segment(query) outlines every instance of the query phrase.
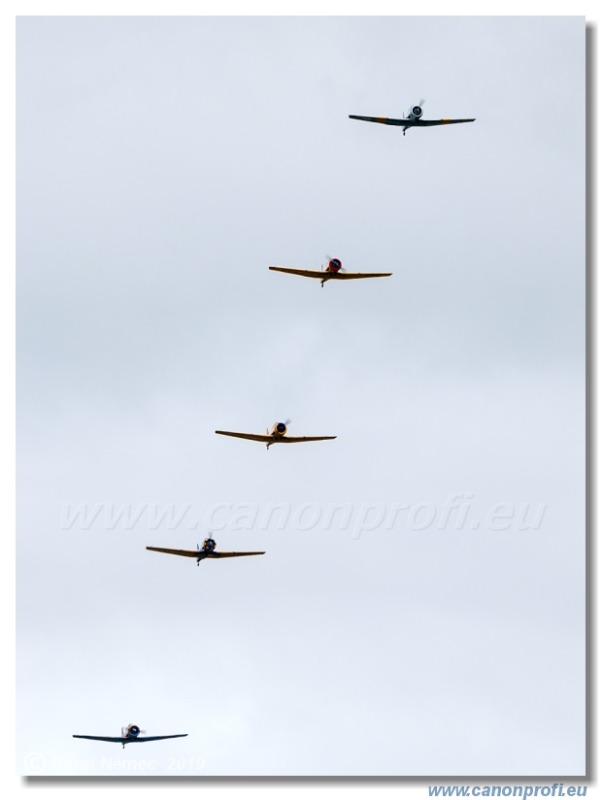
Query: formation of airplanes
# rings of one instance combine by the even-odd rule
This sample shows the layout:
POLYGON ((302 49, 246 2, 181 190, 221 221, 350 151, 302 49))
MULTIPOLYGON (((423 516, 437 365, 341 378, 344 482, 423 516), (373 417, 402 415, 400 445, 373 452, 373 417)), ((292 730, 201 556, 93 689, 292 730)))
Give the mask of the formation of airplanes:
POLYGON ((348 115, 352 119, 402 127, 404 136, 407 129, 413 127, 429 127, 453 124, 467 123, 475 121, 475 118, 464 118, 452 119, 448 118, 433 120, 423 119, 423 112, 422 107, 425 101, 421 99, 418 104, 412 106, 402 119, 383 117, 362 116, 356 115, 348 115))
MULTIPOLYGON (((270 265, 269 270, 320 280, 321 288, 329 280, 349 280, 390 277, 392 272, 350 272, 344 271, 340 258, 329 258, 325 269, 313 270, 270 265)), ((400 119, 393 118, 349 115, 351 119, 401 127, 404 135, 410 127, 426 127, 473 122, 476 118, 443 119, 431 120, 423 119, 423 99, 415 105, 400 119)), ((285 422, 278 422, 264 434, 245 433, 232 431, 215 430, 215 434, 265 443, 268 450, 273 444, 296 443, 331 440, 337 436, 287 436, 289 419, 285 422)), ((197 567, 202 560, 249 556, 264 555, 266 551, 216 551, 216 541, 210 536, 204 540, 202 547, 197 546, 197 550, 189 550, 147 546, 146 550, 196 559, 197 567)), ((72 735, 76 738, 107 742, 121 743, 124 748, 128 744, 187 737, 188 733, 157 736, 140 736, 142 732, 138 725, 131 724, 122 728, 120 737, 84 735, 72 735)))
POLYGON ((130 724, 121 728, 121 736, 117 737, 86 735, 73 735, 74 738, 117 743, 121 743, 123 748, 129 743, 138 743, 168 739, 188 737, 188 734, 180 734, 156 736, 139 736, 142 732, 139 726, 134 724, 130 724))
POLYGON ((150 551, 176 555, 180 556, 196 558, 197 566, 199 566, 200 561, 207 559, 216 559, 246 556, 263 555, 266 551, 242 551, 238 552, 220 551, 216 551, 216 541, 210 537, 204 540, 202 547, 195 550, 186 550, 147 546, 146 549, 150 551))

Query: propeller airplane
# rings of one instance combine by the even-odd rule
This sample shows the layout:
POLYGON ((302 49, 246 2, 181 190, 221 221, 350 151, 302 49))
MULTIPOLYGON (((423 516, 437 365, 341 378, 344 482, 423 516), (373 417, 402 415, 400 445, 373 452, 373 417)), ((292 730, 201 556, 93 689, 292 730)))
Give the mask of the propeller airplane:
POLYGON ((155 547, 147 546, 146 549, 152 551, 188 557, 196 558, 198 567, 201 560, 225 558, 258 555, 262 555, 266 551, 247 551, 237 552, 215 551, 216 543, 214 539, 210 537, 205 539, 201 548, 197 547, 197 551, 155 547))
POLYGON ((215 434, 256 441, 265 443, 267 448, 276 443, 295 443, 315 441, 329 440, 337 438, 336 436, 306 436, 298 437, 286 436, 287 430, 287 426, 291 420, 284 422, 279 422, 275 423, 271 431, 267 431, 265 435, 216 430, 215 434))
POLYGON ((393 273, 373 273, 347 272, 342 269, 342 263, 340 259, 336 258, 329 258, 326 267, 321 270, 310 270, 277 266, 269 266, 270 270, 289 274, 298 275, 305 277, 320 279, 320 284, 322 288, 327 280, 347 280, 369 278, 389 277, 393 273))
POLYGON ((158 736, 152 736, 148 737, 139 735, 143 732, 136 724, 130 724, 121 728, 122 735, 119 737, 93 736, 89 735, 73 735, 73 738, 77 738, 100 741, 121 743, 124 749, 127 743, 155 741, 166 739, 187 737, 189 734, 182 734, 158 736))
POLYGON ((418 104, 411 107, 404 118, 398 119, 383 117, 373 117, 367 116, 349 115, 349 119, 353 119, 402 127, 404 136, 407 129, 413 127, 426 127, 473 122, 476 118, 450 119, 428 120, 422 118, 423 114, 422 107, 425 101, 421 99, 418 104))

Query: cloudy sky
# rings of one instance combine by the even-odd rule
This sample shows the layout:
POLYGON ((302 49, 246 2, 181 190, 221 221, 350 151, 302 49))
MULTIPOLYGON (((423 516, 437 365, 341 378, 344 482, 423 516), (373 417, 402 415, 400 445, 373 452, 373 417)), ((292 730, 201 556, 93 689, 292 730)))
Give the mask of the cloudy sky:
POLYGON ((27 774, 375 775, 573 775, 584 773, 584 20, 580 18, 23 18, 17 24, 18 770, 27 774), (269 263, 318 269, 329 254, 351 271, 392 271, 391 279, 326 284, 269 272, 269 263), (422 97, 426 117, 477 117, 474 124, 410 131, 349 120, 348 114, 399 116, 422 97), (202 563, 146 552, 145 545, 194 548, 211 529, 221 549, 266 549, 265 557, 202 563), (215 428, 259 432, 288 417, 291 435, 337 435, 336 441, 275 448, 214 436, 215 428), (72 734, 116 735, 130 721, 152 734, 189 733, 188 738, 125 749, 99 743, 72 740, 72 734))

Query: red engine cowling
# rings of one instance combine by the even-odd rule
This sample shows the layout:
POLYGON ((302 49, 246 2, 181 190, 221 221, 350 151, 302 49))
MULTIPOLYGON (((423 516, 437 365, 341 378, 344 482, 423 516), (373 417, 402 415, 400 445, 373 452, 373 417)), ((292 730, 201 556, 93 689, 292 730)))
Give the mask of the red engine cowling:
POLYGON ((327 271, 332 272, 339 272, 342 267, 342 261, 336 258, 333 258, 329 260, 327 267, 327 271))

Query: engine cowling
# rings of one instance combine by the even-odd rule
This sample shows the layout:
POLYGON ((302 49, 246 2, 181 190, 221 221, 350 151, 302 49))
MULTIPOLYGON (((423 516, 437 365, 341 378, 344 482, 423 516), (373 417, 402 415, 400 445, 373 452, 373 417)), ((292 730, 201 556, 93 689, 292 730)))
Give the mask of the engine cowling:
POLYGON ((212 551, 214 550, 216 546, 216 542, 212 538, 208 538, 204 540, 203 546, 203 550, 208 551, 212 551))
POLYGON ((333 258, 329 260, 327 267, 327 271, 334 272, 339 272, 342 267, 342 263, 340 259, 336 258, 333 258))
POLYGON ((415 119, 420 119, 422 116, 423 112, 421 106, 417 105, 416 105, 411 108, 410 112, 410 116, 415 119))
POLYGON ((285 435, 287 430, 287 426, 286 424, 282 422, 277 422, 279 423, 276 423, 273 429, 274 434, 279 436, 283 436, 285 435))
POLYGON ((128 728, 128 736, 135 737, 137 737, 140 733, 141 732, 140 728, 136 725, 130 725, 128 728))

